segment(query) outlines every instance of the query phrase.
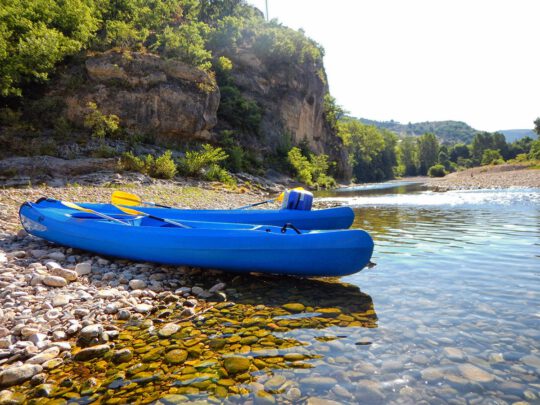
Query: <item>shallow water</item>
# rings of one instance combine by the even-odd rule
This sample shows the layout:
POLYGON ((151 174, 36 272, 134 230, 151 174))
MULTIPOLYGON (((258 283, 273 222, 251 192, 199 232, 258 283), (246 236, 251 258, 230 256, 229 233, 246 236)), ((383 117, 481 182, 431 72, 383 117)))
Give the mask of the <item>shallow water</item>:
POLYGON ((109 356, 82 364, 70 363, 54 372, 56 383, 67 387, 54 390, 53 396, 83 403, 119 403, 132 401, 170 403, 199 400, 213 402, 246 403, 315 403, 322 398, 340 403, 512 403, 522 401, 540 404, 540 189, 529 189, 429 192, 416 184, 394 184, 390 187, 376 185, 358 190, 324 193, 321 198, 354 206, 357 216, 354 226, 368 230, 375 240, 374 267, 343 279, 322 281, 272 277, 229 276, 227 293, 232 303, 217 304, 202 316, 180 323, 174 308, 165 316, 157 314, 141 323, 127 323, 128 330, 121 333, 115 349, 130 348, 135 352, 131 361, 113 366, 109 356), (239 372, 228 370, 226 360, 232 355, 248 358, 249 362, 239 372), (189 354, 184 362, 172 363, 163 358, 173 348, 189 354), (158 336, 164 322, 174 322, 180 326, 178 332, 168 337, 158 336), (89 376, 97 378, 92 390, 84 385, 89 376))

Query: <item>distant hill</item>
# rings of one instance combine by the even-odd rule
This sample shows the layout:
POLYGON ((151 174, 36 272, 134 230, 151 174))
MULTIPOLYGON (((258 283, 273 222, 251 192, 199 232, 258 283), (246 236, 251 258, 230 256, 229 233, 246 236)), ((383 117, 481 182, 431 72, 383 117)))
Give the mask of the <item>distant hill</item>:
POLYGON ((529 129, 509 129, 507 130, 502 130, 496 131, 503 134, 504 134, 507 142, 510 143, 522 138, 527 137, 527 136, 535 140, 537 135, 533 130, 529 129))
POLYGON ((393 132, 399 135, 419 136, 427 132, 435 134, 440 139, 447 142, 452 143, 460 142, 469 143, 478 131, 467 124, 459 121, 440 121, 426 122, 402 124, 393 120, 389 121, 378 121, 362 118, 359 120, 368 125, 373 125, 379 128, 383 128, 393 132))

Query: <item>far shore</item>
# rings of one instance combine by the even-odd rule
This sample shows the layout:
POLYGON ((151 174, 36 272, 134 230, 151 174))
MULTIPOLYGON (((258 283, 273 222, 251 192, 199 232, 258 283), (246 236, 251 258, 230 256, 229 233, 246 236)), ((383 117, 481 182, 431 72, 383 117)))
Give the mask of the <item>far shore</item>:
POLYGON ((424 184, 429 187, 441 191, 448 190, 471 189, 481 189, 504 188, 516 187, 525 188, 540 188, 540 169, 533 169, 526 165, 510 164, 503 165, 477 167, 457 172, 451 173, 442 178, 420 177, 407 177, 402 179, 406 181, 417 181, 424 184))

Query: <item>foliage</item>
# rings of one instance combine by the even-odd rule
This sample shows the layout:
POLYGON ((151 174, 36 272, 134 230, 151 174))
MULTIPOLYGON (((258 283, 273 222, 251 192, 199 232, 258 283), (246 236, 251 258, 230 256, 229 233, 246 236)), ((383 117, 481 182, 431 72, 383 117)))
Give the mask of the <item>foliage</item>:
POLYGON ((538 117, 534 122, 535 127, 534 130, 539 137, 540 137, 540 117, 538 117))
POLYGON ((150 174, 152 177, 166 179, 172 179, 177 173, 177 167, 172 157, 172 153, 169 149, 160 156, 156 158, 150 170, 150 174))
POLYGON ((441 139, 446 142, 462 142, 467 143, 471 141, 477 131, 465 123, 458 121, 440 121, 426 122, 402 124, 393 120, 389 121, 378 121, 366 119, 360 119, 364 124, 373 125, 379 128, 391 131, 402 137, 409 136, 419 136, 425 133, 433 133, 436 137, 441 139))
POLYGON ((446 174, 445 167, 441 164, 437 164, 432 166, 428 169, 428 176, 433 177, 444 177, 446 174))
POLYGON ((199 67, 204 70, 209 70, 211 66, 211 52, 205 49, 206 39, 209 32, 209 28, 205 23, 199 22, 191 22, 175 27, 167 26, 159 36, 158 43, 163 55, 169 58, 176 58, 188 64, 199 67))
POLYGON ((531 160, 540 160, 540 138, 532 143, 530 150, 528 154, 528 158, 531 160))
POLYGON ((189 150, 185 152, 185 156, 180 162, 180 166, 181 172, 189 176, 206 178, 204 179, 215 181, 220 181, 229 184, 235 184, 235 181, 228 171, 220 165, 229 158, 227 154, 221 147, 215 147, 209 144, 203 144, 200 151, 189 150))
POLYGON ((335 187, 336 183, 334 179, 326 174, 331 166, 328 160, 328 156, 323 154, 317 155, 313 154, 309 154, 309 157, 304 156, 300 148, 294 146, 288 153, 288 161, 295 170, 298 180, 310 186, 315 186, 325 188, 330 188, 335 187))
POLYGON ((145 29, 138 30, 132 25, 126 22, 113 20, 106 23, 106 37, 104 42, 109 45, 129 49, 133 49, 140 48, 148 36, 149 35, 149 31, 145 29))
POLYGON ((326 93, 323 100, 323 108, 325 120, 332 130, 338 131, 339 127, 338 123, 340 119, 344 116, 345 112, 343 108, 337 104, 335 98, 330 95, 330 93, 326 93))
POLYGON ((419 174, 426 175, 429 168, 437 163, 439 147, 439 143, 434 134, 427 133, 417 138, 418 146, 418 160, 419 164, 418 169, 419 174))
POLYGON ((163 154, 156 158, 149 154, 144 157, 135 156, 131 151, 123 153, 120 159, 120 168, 127 171, 136 171, 150 176, 155 178, 170 179, 174 178, 177 172, 177 168, 172 156, 172 152, 168 150, 163 153, 163 154))
POLYGON ((99 110, 96 103, 92 102, 87 103, 88 112, 85 116, 84 121, 84 127, 90 129, 92 132, 92 136, 101 139, 105 138, 105 136, 115 134, 119 129, 120 120, 119 117, 113 114, 107 115, 102 114, 99 110))
POLYGON ((481 162, 482 166, 483 165, 497 164, 500 161, 504 162, 501 155, 498 150, 487 149, 483 151, 481 162))
POLYGON ((237 87, 233 85, 225 85, 220 88, 221 94, 221 98, 218 110, 218 118, 222 119, 230 124, 235 128, 239 129, 247 133, 255 134, 259 134, 259 128, 262 117, 262 109, 256 102, 245 98, 237 87))
POLYGON ((47 80, 55 65, 67 56, 75 53, 85 46, 98 28, 98 21, 97 10, 90 1, 76 0, 65 0, 61 1, 37 0, 27 1, 20 0, 16 1, 3 1, 0 13, 0 96, 21 95, 22 90, 21 86, 30 81, 42 82, 47 80))

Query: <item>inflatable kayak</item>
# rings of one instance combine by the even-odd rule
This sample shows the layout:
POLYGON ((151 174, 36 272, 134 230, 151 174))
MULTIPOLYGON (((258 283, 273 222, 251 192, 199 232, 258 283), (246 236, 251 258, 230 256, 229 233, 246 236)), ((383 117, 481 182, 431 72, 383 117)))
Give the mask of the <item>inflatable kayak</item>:
MULTIPOLYGON (((346 229, 351 226, 354 220, 354 211, 348 207, 341 207, 309 211, 305 210, 280 209, 268 210, 200 210, 149 207, 138 206, 137 210, 153 215, 174 220, 179 220, 211 222, 240 223, 281 226, 287 223, 291 223, 298 228, 308 230, 346 229)), ((121 212, 111 204, 76 203, 80 206, 109 214, 116 214, 121 212)))
MULTIPOLYGON (((27 202, 22 205, 19 212, 21 223, 27 232, 55 243, 104 255, 140 261, 146 261, 174 265, 183 265, 227 270, 241 272, 259 272, 303 276, 341 276, 358 272, 370 262, 374 244, 369 234, 361 230, 301 230, 294 225, 276 226, 182 220, 178 225, 143 215, 128 215, 120 211, 107 214, 108 219, 103 218, 103 212, 90 213, 68 207, 59 201, 42 199, 35 203, 27 202)), ((102 205, 93 205, 98 210, 102 205)))

